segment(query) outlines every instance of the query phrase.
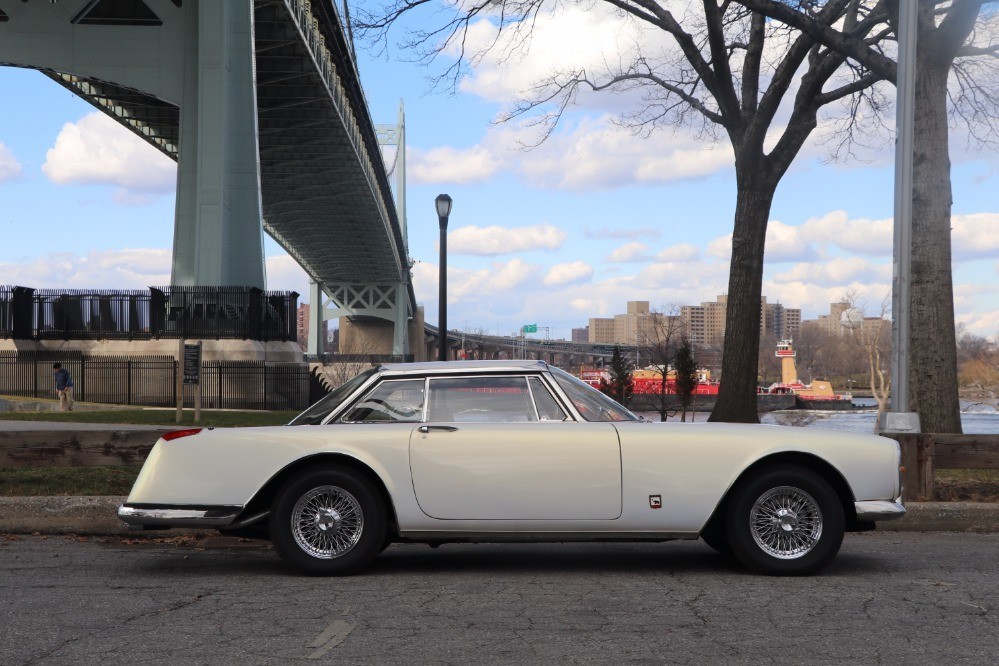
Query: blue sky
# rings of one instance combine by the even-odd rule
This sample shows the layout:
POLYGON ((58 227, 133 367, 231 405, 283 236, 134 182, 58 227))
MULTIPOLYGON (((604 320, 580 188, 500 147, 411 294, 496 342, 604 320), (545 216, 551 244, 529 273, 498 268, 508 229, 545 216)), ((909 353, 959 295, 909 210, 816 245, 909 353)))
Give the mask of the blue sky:
MULTIPOLYGON (((454 197, 449 237, 449 326, 509 334, 528 322, 550 327, 551 337, 566 337, 590 318, 624 313, 627 300, 649 300, 654 307, 710 301, 727 290, 728 244, 736 193, 727 143, 712 144, 683 129, 638 137, 611 123, 635 101, 627 95, 583 95, 548 142, 531 151, 518 150, 518 140, 531 139, 530 129, 514 123, 493 125, 489 122, 516 100, 517 93, 561 59, 585 62, 606 45, 609 17, 569 10, 541 24, 542 38, 527 56, 502 63, 487 57, 463 79, 456 94, 428 92, 427 75, 439 71, 400 61, 398 50, 376 57, 361 50, 359 67, 375 123, 394 123, 400 98, 405 103, 409 159, 408 220, 416 292, 430 323, 437 319, 437 222, 432 200, 443 191, 454 197)), ((140 288, 169 281, 175 169, 170 161, 43 76, 32 71, 0 67, 0 284, 21 284, 42 288, 140 288)), ((763 294, 812 318, 828 312, 828 304, 852 289, 866 309, 877 312, 891 282, 892 155, 885 149, 867 151, 861 160, 829 164, 826 145, 809 144, 779 187, 771 216, 763 294)), ((999 330, 999 196, 999 160, 995 151, 969 150, 959 127, 953 137, 955 296, 958 320, 977 334, 995 337, 999 330)), ((307 292, 305 276, 275 243, 268 241, 268 288, 307 292)), ((472 39, 488 37, 488 25, 481 25, 472 39)))

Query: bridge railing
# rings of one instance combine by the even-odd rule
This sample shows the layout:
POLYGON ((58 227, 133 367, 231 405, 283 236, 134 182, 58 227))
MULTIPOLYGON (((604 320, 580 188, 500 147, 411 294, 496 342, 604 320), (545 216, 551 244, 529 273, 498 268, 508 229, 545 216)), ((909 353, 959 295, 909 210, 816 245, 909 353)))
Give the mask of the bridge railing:
MULTIPOLYGON (((342 117, 346 131, 356 151, 373 192, 380 193, 375 198, 383 219, 391 225, 394 241, 400 253, 406 252, 397 213, 391 203, 391 190, 381 157, 373 122, 368 114, 368 107, 360 83, 356 77, 351 54, 345 45, 342 25, 326 25, 330 22, 340 22, 335 12, 325 14, 326 22, 321 21, 313 13, 311 0, 286 0, 316 62, 319 72, 329 88, 335 104, 342 117), (351 71, 348 77, 341 70, 349 67, 351 71), (337 68, 338 62, 344 63, 344 68, 337 68)), ((400 256, 400 261, 406 261, 405 256, 400 256)))
POLYGON ((232 287, 167 287, 144 290, 38 290, 26 287, 0 287, 0 338, 43 340, 48 339, 75 340, 134 340, 168 338, 213 339, 244 339, 262 341, 295 341, 297 337, 297 292, 266 292, 254 288, 232 287))

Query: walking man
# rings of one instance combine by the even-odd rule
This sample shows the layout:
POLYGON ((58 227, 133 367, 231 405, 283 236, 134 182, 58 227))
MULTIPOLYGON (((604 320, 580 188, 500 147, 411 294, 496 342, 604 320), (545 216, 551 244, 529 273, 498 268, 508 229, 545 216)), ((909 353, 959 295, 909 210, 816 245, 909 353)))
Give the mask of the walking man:
POLYGON ((53 366, 56 392, 59 397, 61 409, 63 411, 72 411, 73 407, 73 382, 68 370, 62 368, 61 363, 54 363, 53 366))

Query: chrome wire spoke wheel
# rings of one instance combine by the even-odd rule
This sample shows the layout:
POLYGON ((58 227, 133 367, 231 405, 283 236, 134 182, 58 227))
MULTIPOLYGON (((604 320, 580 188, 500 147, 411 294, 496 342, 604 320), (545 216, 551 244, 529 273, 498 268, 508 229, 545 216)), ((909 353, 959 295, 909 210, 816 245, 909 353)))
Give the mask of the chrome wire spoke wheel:
POLYGON ((811 495, 799 488, 788 486, 773 487, 759 497, 754 504, 749 516, 750 530, 755 542, 768 555, 780 559, 789 560, 803 557, 813 550, 822 535, 823 517, 819 504, 811 495))
POLYGON ((291 512, 291 529, 296 544, 306 553, 316 558, 329 560, 343 556, 354 548, 361 538, 364 527, 363 512, 357 499, 349 492, 339 486, 325 485, 314 488, 299 498, 291 512))

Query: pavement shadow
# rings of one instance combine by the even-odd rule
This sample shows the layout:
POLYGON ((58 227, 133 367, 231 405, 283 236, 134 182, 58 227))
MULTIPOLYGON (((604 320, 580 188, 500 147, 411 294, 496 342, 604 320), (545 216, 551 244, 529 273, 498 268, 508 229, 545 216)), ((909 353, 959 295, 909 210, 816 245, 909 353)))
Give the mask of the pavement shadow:
POLYGON ((627 544, 445 544, 435 549, 422 544, 400 544, 390 547, 375 560, 367 573, 371 575, 393 575, 403 573, 465 572, 540 573, 652 573, 661 574, 673 571, 687 573, 737 573, 742 570, 732 559, 722 556, 704 545, 696 543, 627 544))

